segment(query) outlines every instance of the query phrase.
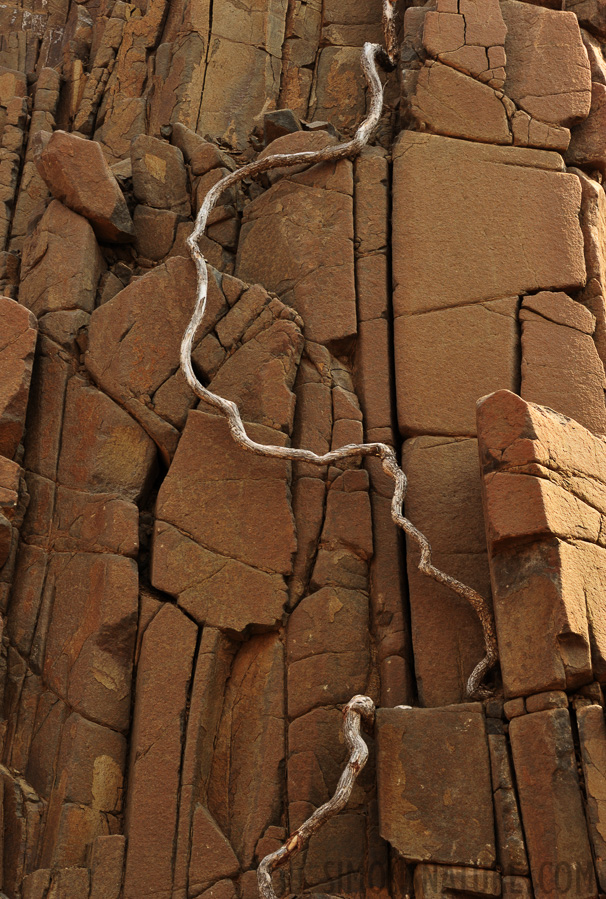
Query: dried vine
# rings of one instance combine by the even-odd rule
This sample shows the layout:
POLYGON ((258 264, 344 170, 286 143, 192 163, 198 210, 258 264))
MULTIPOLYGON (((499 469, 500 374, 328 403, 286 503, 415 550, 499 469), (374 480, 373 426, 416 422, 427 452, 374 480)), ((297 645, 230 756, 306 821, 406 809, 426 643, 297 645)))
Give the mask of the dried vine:
MULTIPOLYGON (((203 386, 194 373, 191 355, 194 338, 205 312, 208 287, 208 265, 197 243, 205 230, 209 215, 223 191, 243 180, 275 168, 335 161, 357 155, 370 140, 378 125, 383 107, 383 91, 376 63, 390 70, 396 65, 398 52, 395 19, 396 0, 383 0, 383 20, 386 50, 377 44, 365 43, 360 62, 370 91, 370 112, 350 141, 320 150, 267 156, 225 176, 209 190, 198 213, 188 244, 197 272, 197 287, 195 308, 182 340, 180 357, 182 372, 195 395, 226 417, 233 440, 245 450, 258 455, 325 466, 353 457, 379 457, 383 470, 394 480, 394 492, 391 505, 391 518, 420 548, 419 570, 450 589, 469 603, 477 614, 482 626, 486 651, 484 658, 474 668, 467 685, 468 695, 475 699, 487 694, 481 683, 485 675, 496 662, 498 655, 492 612, 487 602, 478 592, 432 565, 431 547, 427 539, 402 513, 407 481, 392 447, 382 443, 351 444, 321 455, 305 449, 258 444, 248 436, 236 404, 217 395, 203 386)), ((276 899, 271 882, 271 872, 283 865, 302 848, 319 828, 342 809, 348 801, 354 782, 367 760, 368 748, 360 736, 361 718, 370 723, 374 720, 374 704, 369 697, 355 696, 344 710, 344 734, 351 754, 333 797, 316 811, 288 840, 280 849, 263 859, 258 870, 259 891, 263 899, 276 899)))
MULTIPOLYGON (((382 443, 351 444, 321 455, 306 449, 266 445, 255 442, 247 434, 236 404, 219 396, 203 386, 194 373, 191 355, 194 337, 205 313, 208 285, 208 273, 206 261, 197 243, 205 230, 209 214, 223 191, 242 180, 274 168, 334 161, 356 155, 369 141, 378 124, 382 110, 382 87, 375 62, 388 56, 380 45, 366 43, 362 53, 362 66, 371 94, 370 113, 362 123, 351 141, 315 151, 271 155, 251 163, 225 176, 209 190, 198 213, 194 228, 187 242, 197 270, 197 291, 195 308, 182 340, 180 358, 182 371, 193 392, 206 403, 218 410, 227 420, 232 437, 241 448, 258 455, 325 466, 353 457, 375 456, 379 458, 383 469, 395 482, 391 508, 392 519, 420 548, 419 570, 450 589, 469 603, 477 614, 483 629, 486 654, 474 669, 469 679, 467 688, 470 698, 482 695, 481 683, 486 673, 496 662, 498 656, 492 612, 487 602, 478 592, 432 565, 432 549, 427 539, 402 513, 407 481, 392 447, 382 443)), ((385 0, 385 5, 392 8, 392 0, 385 0)))
POLYGON ((285 865, 293 855, 300 851, 323 825, 342 810, 349 800, 353 786, 359 774, 364 767, 368 757, 368 747, 360 735, 362 720, 369 728, 374 723, 375 709, 373 701, 368 696, 356 695, 344 708, 343 732, 350 754, 347 764, 341 775, 335 792, 332 798, 320 807, 292 834, 284 845, 263 859, 258 867, 257 874, 260 895, 265 899, 276 899, 271 880, 271 875, 274 870, 285 865))

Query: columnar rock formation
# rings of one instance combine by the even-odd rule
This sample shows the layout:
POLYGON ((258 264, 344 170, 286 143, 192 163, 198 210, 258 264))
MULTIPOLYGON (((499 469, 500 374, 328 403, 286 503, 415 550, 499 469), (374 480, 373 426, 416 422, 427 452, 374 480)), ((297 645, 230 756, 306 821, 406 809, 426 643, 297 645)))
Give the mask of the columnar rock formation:
POLYGON ((491 699, 468 703, 466 681, 484 653, 481 625, 468 603, 418 572, 416 546, 405 547, 390 517, 392 485, 376 460, 349 460, 327 468, 255 457, 235 446, 225 421, 193 396, 179 368, 179 345, 193 307, 196 280, 186 241, 206 192, 227 172, 262 155, 325 148, 351 136, 365 113, 366 96, 358 59, 364 41, 382 41, 380 0, 218 0, 193 4, 164 0, 57 0, 0 6, 0 566, 3 842, 0 892, 11 899, 256 899, 256 866, 333 793, 348 752, 341 735, 342 707, 356 693, 368 694, 379 708, 369 760, 346 808, 273 880, 277 894, 401 897, 562 895, 582 899, 606 894, 605 796, 606 740, 601 683, 606 682, 606 292, 606 61, 606 4, 600 0, 456 0, 400 1, 401 61, 385 76, 385 106, 375 141, 354 159, 269 172, 226 191, 199 244, 211 264, 208 310, 194 342, 194 371, 216 393, 238 404, 250 435, 260 442, 317 451, 378 440, 400 451, 409 482, 405 514, 431 540, 436 565, 493 600, 501 665, 488 677, 491 699))

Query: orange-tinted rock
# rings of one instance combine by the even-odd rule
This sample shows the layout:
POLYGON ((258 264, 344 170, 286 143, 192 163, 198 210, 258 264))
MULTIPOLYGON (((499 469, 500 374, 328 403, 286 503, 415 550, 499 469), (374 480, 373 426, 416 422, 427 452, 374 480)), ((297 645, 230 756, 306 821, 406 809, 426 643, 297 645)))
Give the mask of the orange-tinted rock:
POLYGON ((178 148, 156 138, 141 134, 131 144, 131 156, 134 194, 139 202, 158 209, 169 209, 178 214, 190 215, 190 201, 188 192, 187 176, 182 153, 178 148))
POLYGON ((148 259, 156 261, 163 259, 170 251, 174 242, 178 218, 176 213, 168 209, 156 209, 140 204, 135 209, 133 220, 136 249, 139 255, 148 259))
POLYGON ((575 758, 570 721, 567 710, 560 709, 536 713, 516 718, 510 723, 510 734, 515 770, 528 849, 535 897, 539 899, 556 894, 563 895, 569 892, 580 899, 595 899, 597 889, 575 758))
POLYGON ((289 662, 288 685, 288 710, 291 717, 298 717, 318 705, 347 702, 352 695, 365 692, 369 671, 368 598, 364 593, 333 587, 326 587, 302 600, 290 617, 287 630, 287 657, 289 662))
MULTIPOLYGON (((520 317, 522 321, 522 377, 521 394, 523 398, 534 403, 545 405, 574 419, 595 433, 606 434, 606 404, 604 398, 606 376, 591 334, 550 322, 526 309, 523 303, 520 317)), ((561 304, 560 295, 552 295, 552 307, 557 308, 561 304)))
POLYGON ((111 554, 56 554, 52 561, 46 589, 53 588, 54 600, 46 644, 43 675, 47 683, 75 709, 84 715, 115 729, 124 730, 128 727, 131 698, 131 680, 138 606, 138 581, 136 564, 131 560, 111 554))
POLYGON ((433 133, 496 144, 511 144, 512 138, 505 106, 492 88, 438 62, 429 62, 420 70, 415 93, 412 99, 412 111, 419 125, 433 133))
POLYGON ((90 899, 118 899, 122 884, 122 877, 125 849, 125 837, 121 834, 113 834, 99 837, 94 841, 91 862, 91 884, 90 899))
POLYGON ((493 871, 458 867, 447 867, 431 865, 418 865, 415 870, 414 877, 415 896, 419 899, 442 899, 442 897, 501 897, 501 878, 499 874, 493 871))
POLYGON ((593 82, 591 106, 588 117, 573 129, 571 141, 566 156, 567 163, 574 165, 587 165, 602 172, 602 174, 606 174, 606 152, 605 148, 606 136, 606 85, 593 82))
POLYGON ((403 435, 431 434, 475 435, 475 406, 479 397, 502 387, 515 390, 519 379, 518 298, 513 298, 449 309, 438 310, 419 315, 404 315, 396 319, 394 333, 399 429, 403 435), (436 361, 436 347, 440 347, 440 355, 449 373, 436 361), (449 391, 444 390, 445 377, 449 378, 449 391))
POLYGON ((58 469, 58 480, 65 486, 98 493, 116 492, 126 499, 136 500, 144 493, 155 471, 156 452, 154 444, 132 417, 103 393, 81 378, 73 378, 68 385, 65 406, 65 418, 58 469))
POLYGON ((101 241, 131 241, 134 233, 132 220, 123 196, 98 143, 61 131, 56 131, 51 135, 42 131, 37 137, 36 162, 39 171, 55 198, 63 202, 68 207, 89 220, 101 241))
POLYGON ((606 727, 603 710, 599 705, 593 705, 576 710, 586 795, 586 806, 589 834, 593 849, 596 869, 600 888, 603 892, 606 882, 606 840, 604 836, 604 822, 606 818, 606 727))
MULTIPOLYGON (((428 538, 432 546, 434 565, 472 587, 489 599, 490 585, 482 509, 481 486, 478 469, 476 441, 424 437, 405 442, 403 453, 403 466, 409 481, 405 512, 415 526, 428 538)), ((420 700, 426 706, 438 706, 465 700, 467 679, 484 654, 482 631, 476 615, 469 605, 455 593, 418 571, 419 551, 413 541, 408 541, 407 559, 415 669, 420 700)))
POLYGON ((601 541, 601 510, 605 509, 606 444, 576 423, 547 409, 530 404, 503 390, 483 400, 478 407, 478 429, 484 481, 485 512, 489 537, 496 623, 505 693, 508 698, 553 690, 570 689, 604 676, 605 635, 602 624, 605 550, 586 541, 601 541), (543 639, 537 643, 533 636, 540 632, 543 639))
POLYGON ((239 873, 240 865, 229 842, 220 830, 207 809, 203 805, 198 805, 194 812, 192 823, 192 847, 189 866, 189 874, 190 892, 196 896, 210 885, 218 880, 235 876, 239 873))
MULTIPOLYGON (((72 713, 63 726, 61 745, 58 760, 58 769, 61 773, 56 782, 54 792, 61 801, 75 802, 90 806, 96 811, 116 814, 122 811, 123 784, 126 755, 126 740, 123 735, 72 713)), ((53 794, 51 803, 57 800, 53 794)))
POLYGON ((55 517, 52 536, 53 548, 59 552, 80 551, 107 552, 136 557, 139 546, 139 513, 134 503, 128 502, 115 494, 92 494, 63 487, 58 487, 55 500, 55 517))
POLYGON ((152 892, 161 899, 168 899, 172 893, 172 872, 173 844, 176 828, 184 720, 197 636, 197 627, 173 606, 164 605, 147 628, 143 640, 138 666, 131 748, 128 797, 125 826, 127 846, 124 888, 125 899, 138 899, 147 892, 152 892))
POLYGON ((606 5, 603 0, 566 0, 566 9, 576 14, 582 27, 586 28, 602 37, 606 37, 606 5))
POLYGON ((321 121, 330 121, 338 130, 352 131, 364 117, 365 109, 365 88, 364 79, 360 70, 360 50, 354 47, 340 46, 332 47, 321 48, 317 64, 317 87, 310 108, 310 115, 321 121))
MULTIPOLYGON (((325 344, 351 336, 356 333, 356 312, 353 247, 353 206, 352 197, 337 190, 326 190, 321 187, 282 180, 245 208, 237 258, 237 275, 244 280, 261 283, 267 289, 276 293, 303 317, 305 338, 325 344), (328 306, 317 301, 323 295, 332 297, 328 306), (270 255, 264 251, 269 244, 273 248, 270 255)), ((345 166, 351 171, 351 162, 340 162, 335 170, 345 166)))
POLYGON ((406 860, 447 864, 493 867, 495 863, 495 848, 489 756, 481 704, 435 709, 378 709, 376 722, 378 745, 377 768, 381 834, 406 860), (469 782, 474 783, 474 790, 469 790, 469 782))
POLYGON ((542 122, 532 117, 522 110, 517 110, 511 117, 511 126, 514 146, 541 148, 560 151, 566 151, 570 143, 571 133, 568 128, 542 122))
POLYGON ((504 45, 507 29, 497 0, 489 0, 480 6, 473 0, 465 0, 461 5, 438 1, 436 10, 428 12, 425 18, 423 32, 423 45, 429 54, 452 67, 501 89, 505 79, 505 61, 504 45))
POLYGON ((177 597, 179 605, 200 624, 241 632, 251 625, 273 626, 280 622, 287 594, 284 578, 278 574, 271 574, 230 558, 210 552, 170 525, 159 520, 155 528, 152 559, 151 581, 156 588, 177 597))
POLYGON ((36 369, 31 386, 26 423, 28 436, 25 457, 25 468, 51 480, 56 480, 58 460, 62 441, 62 432, 66 387, 72 368, 63 351, 52 341, 40 334, 35 365, 36 369))
MULTIPOLYGON (((168 474, 160 490, 156 512, 158 519, 183 530, 202 546, 212 551, 265 570, 286 574, 290 573, 296 544, 293 520, 287 493, 288 464, 279 460, 257 457, 246 452, 235 443, 223 418, 197 411, 192 411, 168 474)), ((255 424, 246 429, 253 439, 272 444, 279 442, 280 433, 255 424)))
POLYGON ((51 203, 33 232, 24 243, 21 271, 20 302, 32 310, 37 317, 58 310, 81 309, 91 312, 94 307, 98 280, 105 266, 98 247, 93 230, 88 221, 55 200, 51 203))
POLYGON ((514 787, 506 736, 498 734, 489 734, 488 738, 490 757, 497 843, 497 852, 498 862, 502 872, 508 875, 526 875, 529 871, 528 863, 517 798, 514 787))
POLYGON ((244 420, 255 422, 288 433, 292 431, 295 408, 295 397, 292 390, 303 346, 303 338, 300 327, 294 321, 270 319, 266 327, 251 336, 224 363, 210 384, 210 389, 215 393, 236 403, 244 420))
POLYGON ((502 0, 501 9, 507 28, 505 47, 507 58, 507 77, 504 92, 523 109, 541 121, 557 125, 569 126, 585 118, 589 112, 591 101, 591 72, 587 55, 582 40, 578 22, 573 13, 565 13, 511 0, 502 0))
POLYGON ((397 316, 534 292, 541 289, 582 286, 586 278, 582 235, 578 221, 581 197, 579 179, 562 171, 562 157, 545 151, 491 146, 407 131, 402 133, 394 150, 393 270, 395 287, 394 311, 397 316))
MULTIPOLYGON (((86 365, 99 385, 130 412, 156 441, 167 455, 173 455, 179 433, 155 411, 155 397, 178 367, 180 343, 193 309, 195 294, 195 270, 191 260, 178 256, 134 282, 96 310, 91 318, 86 365), (184 303, 183 296, 192 300, 184 303)), ((219 318, 227 312, 227 304, 215 278, 211 273, 207 309, 204 323, 198 332, 199 340, 210 333, 219 318)), ((187 387, 185 412, 196 401, 193 394, 187 387)))
POLYGON ((22 438, 28 400, 34 353, 37 337, 37 325, 34 315, 19 304, 7 297, 0 297, 0 319, 2 323, 2 333, 0 337, 0 454, 11 459, 14 455, 22 438))
POLYGON ((256 845, 269 826, 280 822, 282 795, 282 770, 285 754, 284 689, 284 666, 283 647, 277 635, 268 634, 253 637, 243 644, 234 661, 226 692, 208 784, 208 809, 230 842, 242 866, 247 869, 253 862, 256 845))

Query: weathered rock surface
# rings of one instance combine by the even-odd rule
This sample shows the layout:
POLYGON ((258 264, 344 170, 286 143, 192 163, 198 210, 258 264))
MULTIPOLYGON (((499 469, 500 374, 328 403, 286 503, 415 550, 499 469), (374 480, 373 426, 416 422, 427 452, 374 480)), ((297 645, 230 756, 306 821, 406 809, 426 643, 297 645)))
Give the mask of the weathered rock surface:
POLYGON ((602 707, 592 705, 578 710, 577 717, 584 780, 587 797, 586 805, 589 834, 594 853, 595 863, 600 889, 603 890, 606 879, 606 841, 604 837, 604 824, 606 793, 606 727, 602 707))
POLYGON ((133 236, 133 223, 124 198, 98 143, 59 130, 50 135, 43 132, 37 136, 36 165, 54 197, 71 209, 89 220, 100 240, 117 242, 130 241, 133 236))
POLYGON ((0 454, 10 459, 14 456, 23 435, 35 347, 37 338, 37 323, 33 314, 8 297, 0 297, 0 317, 2 321, 2 336, 0 336, 0 454))
POLYGON ((597 890, 588 835, 576 766, 570 720, 567 710, 560 709, 531 714, 516 718, 510 723, 511 744, 531 867, 535 899, 548 896, 556 891, 564 895, 572 889, 579 898, 596 896, 597 890))
POLYGON ((474 865, 480 867, 492 867, 495 862, 495 853, 489 756, 481 704, 435 709, 381 709, 377 716, 378 751, 377 768, 381 833, 403 857, 410 860, 451 865, 474 865), (466 789, 470 777, 474 781, 474 791, 466 789))

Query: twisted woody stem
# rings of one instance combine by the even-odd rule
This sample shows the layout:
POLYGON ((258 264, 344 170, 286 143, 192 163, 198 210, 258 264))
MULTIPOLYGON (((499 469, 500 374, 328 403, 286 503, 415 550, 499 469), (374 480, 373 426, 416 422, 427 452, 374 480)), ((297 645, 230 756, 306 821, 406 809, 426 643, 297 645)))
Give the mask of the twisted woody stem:
MULTIPOLYGON (((275 168, 336 161, 357 155, 369 141, 377 128, 383 108, 383 91, 377 69, 377 62, 389 69, 396 65, 397 45, 395 21, 395 0, 383 0, 383 16, 386 50, 377 44, 365 43, 362 53, 361 64, 370 94, 370 112, 357 130, 352 140, 320 150, 267 156, 223 177, 207 194, 198 213, 188 244, 197 272, 197 286, 195 308, 182 340, 180 358, 182 371, 194 394, 225 417, 233 439, 243 449, 256 455, 327 466, 349 458, 378 457, 384 471, 395 481, 391 508, 392 519, 420 549, 419 570, 437 582, 449 588, 472 606, 482 625, 486 651, 484 658, 474 668, 467 685, 468 696, 475 698, 487 695, 481 681, 497 660, 498 656, 492 612, 485 599, 474 590, 432 565, 431 547, 427 539, 402 513, 407 483, 393 448, 383 443, 351 444, 321 455, 306 449, 258 444, 248 436, 236 404, 215 394, 204 386, 194 374, 191 355, 194 338, 205 314, 208 286, 208 265, 197 243, 205 230, 209 215, 223 191, 243 180, 275 168)), ((318 829, 346 805, 357 777, 366 762, 368 750, 360 735, 361 718, 370 723, 374 720, 374 704, 369 697, 355 696, 345 708, 344 733, 351 754, 334 796, 305 822, 280 849, 263 859, 258 870, 259 889, 263 899, 276 899, 271 882, 271 873, 301 849, 318 829)))
MULTIPOLYGON (((233 439, 242 449, 257 455, 326 466, 351 458, 378 457, 384 470, 394 481, 394 492, 391 505, 391 518, 420 549, 419 570, 439 583, 449 588, 472 606, 482 625, 487 654, 478 664, 470 676, 467 689, 470 697, 476 698, 482 695, 481 683, 486 673, 497 661, 497 647, 492 612, 487 602, 478 592, 432 565, 432 549, 427 539, 403 514, 403 505, 408 481, 398 463, 394 449, 383 443, 350 444, 321 455, 306 449, 261 444, 252 440, 247 434, 237 405, 205 388, 194 373, 191 355, 194 338, 205 312, 208 287, 207 263, 198 245, 198 240, 205 230, 209 215, 222 192, 238 182, 274 168, 335 161, 356 155, 367 144, 377 127, 382 110, 382 88, 375 60, 384 58, 386 54, 379 44, 366 43, 362 53, 362 66, 371 94, 370 113, 360 126, 352 140, 316 151, 271 155, 251 163, 225 176, 209 190, 198 213, 193 230, 187 242, 197 270, 197 287, 195 308, 182 340, 180 356, 181 368, 194 394, 226 418, 233 439)), ((384 0, 391 7, 391 0, 384 0)))
POLYGON ((291 857, 307 845, 311 836, 315 833, 329 820, 341 811, 349 800, 353 786, 359 774, 364 767, 368 758, 368 748, 360 733, 362 720, 370 728, 374 722, 375 708, 373 701, 368 696, 356 695, 344 708, 343 732, 350 755, 346 766, 341 775, 335 792, 331 799, 321 806, 292 834, 284 845, 261 861, 257 871, 259 890, 262 899, 276 899, 271 880, 271 875, 274 870, 286 864, 291 857))

